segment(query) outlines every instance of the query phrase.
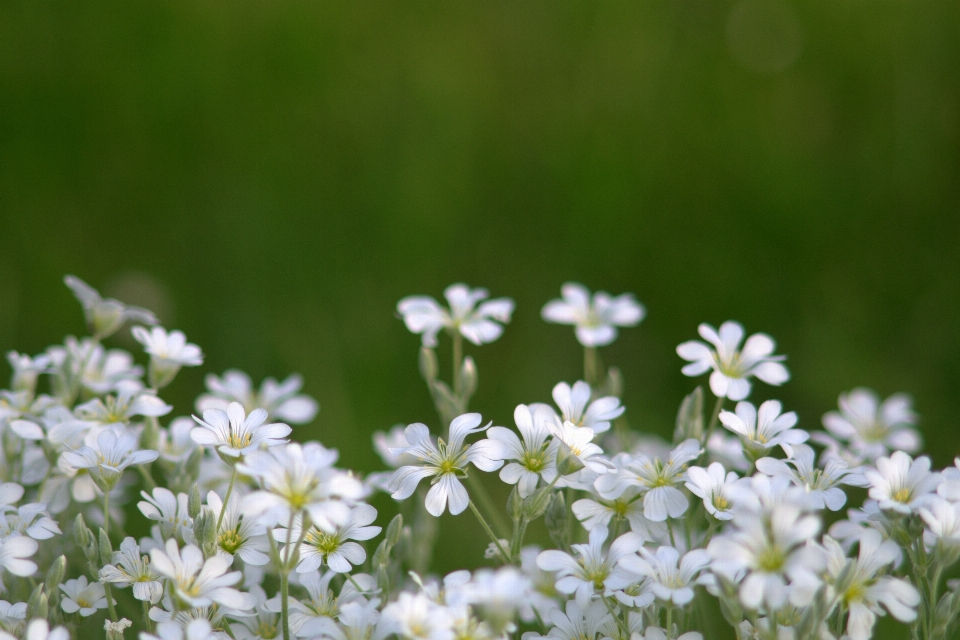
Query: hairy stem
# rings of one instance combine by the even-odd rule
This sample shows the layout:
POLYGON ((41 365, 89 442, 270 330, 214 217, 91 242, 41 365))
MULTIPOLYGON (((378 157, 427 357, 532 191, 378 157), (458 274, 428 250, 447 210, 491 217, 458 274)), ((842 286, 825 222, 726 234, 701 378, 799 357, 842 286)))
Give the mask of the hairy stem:
POLYGON ((475 505, 472 500, 469 500, 468 505, 484 529, 495 545, 504 561, 504 563, 509 563, 511 557, 503 547, 499 539, 476 506, 475 505))

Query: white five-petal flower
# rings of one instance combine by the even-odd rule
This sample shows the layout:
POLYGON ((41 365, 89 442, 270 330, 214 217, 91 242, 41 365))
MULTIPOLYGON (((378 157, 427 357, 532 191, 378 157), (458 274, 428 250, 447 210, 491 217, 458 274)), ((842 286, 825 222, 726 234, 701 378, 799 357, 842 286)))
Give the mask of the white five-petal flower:
POLYGON ((229 464, 233 464, 248 454, 261 448, 271 447, 285 443, 285 437, 291 432, 291 428, 283 423, 264 424, 268 416, 267 410, 254 409, 248 416, 245 412, 243 406, 236 402, 230 402, 225 411, 220 409, 208 409, 204 411, 202 420, 193 416, 198 425, 191 432, 191 437, 198 445, 214 447, 222 459, 229 464))
POLYGON ((562 299, 551 300, 542 308, 541 315, 545 321, 556 324, 575 325, 577 340, 585 347, 593 347, 609 345, 617 338, 619 327, 636 326, 644 317, 646 312, 643 306, 629 293, 613 296, 603 291, 599 291, 593 294, 592 298, 589 290, 581 284, 569 282, 561 287, 562 299))
POLYGON ((904 514, 908 514, 927 504, 933 498, 940 481, 939 473, 930 473, 931 461, 925 456, 913 460, 909 455, 901 451, 896 451, 889 457, 881 457, 876 460, 876 469, 868 469, 863 472, 870 485, 869 496, 877 501, 881 510, 892 510, 904 514))
POLYGON ((776 345, 770 336, 760 333, 750 336, 741 349, 740 344, 745 334, 744 328, 737 322, 727 321, 717 330, 706 322, 699 325, 698 332, 712 347, 698 341, 688 341, 676 347, 678 355, 691 363, 682 368, 683 375, 694 377, 713 369, 710 379, 710 387, 715 396, 728 398, 735 401, 747 398, 751 389, 750 377, 755 377, 769 384, 778 386, 789 380, 789 372, 781 362, 786 357, 772 355, 776 345))
POLYGON ((504 427, 495 426, 488 429, 486 433, 489 439, 499 442, 502 448, 503 460, 508 461, 500 471, 499 477, 507 484, 516 484, 521 497, 525 498, 533 493, 541 476, 547 484, 556 477, 556 444, 550 440, 550 432, 545 425, 545 421, 551 417, 551 411, 545 405, 529 406, 520 404, 516 408, 514 414, 515 423, 523 439, 519 438, 514 432, 504 427))
POLYGON ((442 307, 434 298, 427 296, 410 296, 398 301, 397 310, 412 333, 421 334, 423 345, 430 347, 437 346, 436 335, 443 329, 458 332, 473 344, 478 345, 492 342, 499 338, 503 331, 502 325, 510 321, 515 303, 509 298, 486 299, 489 295, 488 290, 480 288, 471 289, 465 284, 458 283, 449 286, 444 292, 450 309, 442 307))
POLYGON ((468 435, 486 430, 489 425, 481 427, 481 416, 477 413, 469 413, 454 418, 449 429, 449 444, 440 437, 435 444, 426 425, 419 423, 409 425, 404 432, 410 446, 393 452, 397 454, 411 454, 419 460, 420 464, 401 467, 392 476, 390 483, 393 499, 402 500, 412 495, 421 480, 432 477, 432 486, 426 497, 426 510, 435 517, 441 515, 449 504, 450 513, 456 515, 464 511, 470 502, 466 490, 459 479, 466 476, 469 463, 484 471, 495 471, 503 465, 504 452, 502 443, 496 440, 485 439, 466 447, 463 442, 468 435))
POLYGON ((620 404, 619 398, 612 396, 601 397, 591 402, 591 388, 585 381, 576 381, 572 387, 564 382, 558 383, 554 388, 552 393, 554 400, 561 412, 560 416, 553 415, 557 423, 569 422, 578 427, 586 427, 591 429, 595 435, 609 430, 611 421, 623 414, 625 409, 620 404))
POLYGON ((152 549, 150 553, 151 563, 156 571, 170 579, 175 595, 192 608, 209 607, 215 603, 232 609, 245 610, 254 607, 253 598, 232 587, 241 580, 242 575, 240 571, 228 572, 231 561, 224 556, 216 555, 205 560, 200 549, 192 545, 187 545, 179 549, 176 541, 171 539, 166 542, 165 549, 152 549))

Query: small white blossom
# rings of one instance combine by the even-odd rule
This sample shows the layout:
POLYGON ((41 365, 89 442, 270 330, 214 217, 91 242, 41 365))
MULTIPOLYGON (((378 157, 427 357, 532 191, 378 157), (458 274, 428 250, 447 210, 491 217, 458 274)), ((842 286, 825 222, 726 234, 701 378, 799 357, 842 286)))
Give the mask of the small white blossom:
POLYGON ((664 545, 659 547, 653 552, 645 548, 639 549, 639 555, 633 554, 627 555, 619 560, 619 567, 639 577, 647 577, 651 579, 650 588, 657 599, 669 605, 684 606, 692 600, 694 595, 693 584, 700 571, 710 563, 710 555, 705 549, 697 549, 687 552, 681 559, 679 551, 672 547, 664 545))
POLYGON ((0 513, 0 538, 6 538, 14 534, 25 535, 37 540, 46 540, 62 533, 58 525, 49 515, 46 511, 46 505, 41 503, 31 503, 17 507, 16 512, 0 513))
POLYGON ((38 544, 34 539, 18 535, 14 535, 10 537, 0 541, 0 566, 13 575, 22 576, 29 576, 37 572, 37 565, 32 561, 25 559, 32 557, 38 549, 38 544))
POLYGON ((546 425, 556 440, 562 442, 569 450, 569 454, 574 456, 582 465, 582 469, 558 481, 557 486, 562 487, 570 485, 576 482, 586 473, 600 474, 602 475, 615 470, 615 465, 608 460, 602 457, 603 451, 601 447, 591 442, 594 436, 592 429, 585 427, 578 427, 568 421, 558 424, 552 421, 546 421, 546 425))
POLYGON ((99 577, 101 581, 117 584, 121 587, 131 586, 135 599, 156 604, 163 595, 163 587, 160 581, 160 576, 150 565, 148 557, 140 554, 140 549, 133 537, 127 537, 122 542, 119 551, 115 551, 112 558, 113 564, 109 564, 99 570, 99 577))
POLYGON ((152 549, 150 553, 151 561, 154 569, 171 580, 171 584, 177 597, 192 607, 208 607, 215 603, 232 609, 245 610, 252 608, 254 604, 251 597, 231 587, 243 577, 240 571, 228 572, 231 562, 224 557, 217 555, 204 560, 203 554, 196 546, 188 545, 179 550, 176 540, 171 539, 166 541, 165 549, 152 549))
POLYGON ((65 284, 70 288, 83 307, 87 322, 92 333, 98 338, 103 338, 111 335, 127 321, 135 321, 150 325, 157 324, 157 319, 152 312, 142 308, 126 305, 115 299, 103 299, 98 292, 76 276, 68 275, 64 279, 65 284))
MULTIPOLYGON (((382 527, 369 525, 376 520, 377 512, 371 505, 361 504, 352 510, 347 522, 330 534, 311 526, 304 536, 300 549, 300 560, 296 568, 297 573, 307 573, 317 571, 321 565, 325 564, 335 573, 348 573, 353 570, 354 565, 360 565, 366 560, 366 552, 363 547, 353 540, 365 541, 371 539, 380 533, 382 527)), ((293 545, 300 537, 301 531, 300 519, 295 519, 293 528, 289 532, 284 528, 274 529, 273 534, 275 540, 284 543, 289 539, 293 545)))
POLYGON ((608 528, 612 520, 621 521, 625 520, 629 525, 631 530, 651 540, 659 540, 668 534, 667 526, 662 522, 655 522, 647 519, 643 514, 644 508, 642 500, 637 499, 640 490, 635 487, 631 487, 615 499, 609 500, 586 498, 575 501, 571 507, 573 513, 581 523, 585 530, 590 531, 598 526, 608 528))
MULTIPOLYGON (((74 412, 78 418, 97 425, 105 426, 129 424, 135 416, 144 416, 157 417, 165 415, 172 410, 172 406, 165 403, 151 391, 142 389, 136 386, 121 386, 118 390, 116 395, 109 395, 103 398, 95 398, 74 408, 74 412)), ((51 430, 51 439, 53 434, 51 430)))
POLYGON ((806 441, 810 437, 806 431, 793 428, 798 420, 795 411, 781 414, 782 404, 775 400, 768 400, 761 404, 758 411, 751 402, 737 402, 736 412, 720 411, 719 418, 724 427, 738 436, 743 444, 745 456, 754 460, 763 456, 772 448, 780 446, 787 455, 791 454, 792 446, 806 441))
POLYGON ((881 510, 891 510, 904 514, 908 514, 927 504, 934 496, 940 482, 939 473, 930 473, 931 461, 925 456, 914 460, 907 454, 901 451, 896 451, 889 457, 881 457, 876 460, 876 469, 868 469, 863 472, 870 485, 869 496, 877 501, 881 510))
POLYGON ((602 290, 593 294, 592 298, 589 290, 581 284, 569 282, 561 287, 562 299, 556 299, 549 302, 542 308, 541 315, 546 322, 575 326, 577 339, 584 347, 593 347, 609 345, 617 338, 619 327, 635 326, 644 318, 646 311, 630 292, 613 297, 602 290))
POLYGON ((160 388, 170 383, 182 366, 197 366, 203 363, 203 353, 196 344, 188 343, 183 332, 176 330, 168 332, 163 327, 155 326, 148 331, 144 327, 136 326, 132 328, 132 336, 144 346, 144 350, 150 355, 150 367, 149 376, 152 388, 160 388))
POLYGON ((602 397, 591 402, 591 387, 585 382, 577 380, 572 387, 564 382, 558 383, 554 388, 552 393, 554 400, 561 412, 561 416, 553 418, 559 423, 569 422, 578 427, 586 427, 591 429, 595 435, 609 430, 611 421, 623 414, 626 409, 620 405, 619 397, 611 396, 602 397))
POLYGON ((507 462, 500 471, 499 475, 501 480, 508 484, 516 484, 521 497, 526 498, 534 492, 541 477, 547 484, 556 477, 556 445, 549 440, 550 434, 545 425, 545 421, 550 415, 550 409, 542 405, 535 408, 520 404, 516 408, 514 414, 515 423, 522 437, 522 441, 514 432, 504 427, 495 426, 488 429, 486 434, 489 439, 496 441, 501 444, 503 459, 507 462))
POLYGON ((396 601, 391 603, 384 608, 382 614, 384 621, 388 628, 407 640, 454 640, 453 626, 455 622, 454 617, 446 607, 438 604, 424 594, 411 594, 403 591, 396 601))
POLYGON ((304 444, 292 443, 248 454, 237 467, 238 472, 261 479, 263 490, 252 492, 243 498, 244 514, 262 517, 265 527, 281 522, 288 522, 292 514, 305 510, 315 525, 322 530, 332 532, 336 526, 346 522, 350 513, 350 502, 361 497, 364 490, 362 483, 351 475, 333 467, 339 455, 336 450, 327 449, 318 443, 310 442, 304 444))
POLYGON ((545 550, 537 557, 537 566, 544 571, 553 571, 557 573, 556 589, 563 594, 575 594, 576 601, 583 607, 587 607, 596 591, 603 595, 608 588, 606 582, 621 558, 640 549, 644 541, 642 537, 635 533, 627 533, 614 540, 606 552, 602 548, 608 534, 606 528, 598 527, 589 532, 589 544, 572 544, 571 548, 578 558, 559 550, 545 550))
POLYGON ((939 498, 935 498, 925 507, 919 508, 918 512, 927 527, 924 533, 924 538, 928 548, 937 545, 953 550, 960 549, 960 503, 951 503, 939 498))
POLYGON ((686 479, 686 464, 699 456, 702 451, 699 441, 695 439, 687 439, 671 451, 667 461, 641 454, 632 457, 624 455, 617 458, 618 472, 600 477, 595 483, 598 493, 607 500, 619 497, 629 486, 638 487, 643 492, 644 516, 651 521, 662 522, 669 518, 677 518, 685 513, 689 505, 688 499, 679 488, 686 479))
POLYGON ((70 640, 71 636, 67 628, 63 626, 58 626, 52 629, 49 627, 49 623, 44 619, 33 619, 27 625, 23 636, 24 640, 70 640))
POLYGON ((226 410, 229 402, 239 402, 248 413, 258 408, 265 410, 271 416, 292 424, 305 424, 313 420, 319 410, 319 405, 312 397, 299 393, 304 381, 299 374, 289 375, 282 383, 271 377, 264 379, 258 391, 254 390, 250 377, 242 371, 232 369, 225 372, 222 378, 212 374, 206 375, 205 384, 209 393, 201 395, 196 402, 197 412, 202 413, 209 409, 217 409, 226 410))
POLYGON ((677 346, 677 355, 691 363, 683 367, 682 374, 693 377, 701 375, 712 369, 710 380, 711 391, 718 397, 725 397, 735 401, 742 400, 749 396, 751 389, 750 377, 755 377, 771 385, 779 386, 789 379, 789 372, 781 362, 786 357, 772 355, 776 345, 770 336, 760 333, 750 336, 741 349, 740 344, 745 334, 744 328, 738 322, 726 321, 720 327, 719 332, 706 322, 699 325, 698 332, 712 347, 698 341, 689 341, 677 346))
POLYGON ((83 618, 94 614, 99 609, 106 609, 108 604, 103 585, 99 582, 89 583, 86 577, 82 575, 76 579, 68 580, 59 586, 64 595, 61 601, 61 608, 68 613, 79 613, 83 618))
POLYGON ((905 580, 887 576, 877 576, 878 572, 896 561, 899 551, 896 544, 889 540, 883 541, 879 532, 868 529, 860 540, 858 559, 849 559, 840 545, 828 536, 823 537, 827 560, 826 572, 827 580, 835 593, 838 588, 842 589, 836 596, 845 609, 849 611, 846 630, 850 640, 869 640, 877 615, 883 615, 882 605, 896 618, 903 622, 912 622, 916 617, 915 607, 920 603, 920 595, 912 585, 905 580), (846 577, 842 585, 837 583, 842 573, 846 577))
POLYGON ((440 516, 449 505, 450 514, 456 515, 464 511, 469 503, 469 497, 459 478, 466 476, 468 463, 484 471, 494 471, 502 467, 504 452, 500 442, 488 439, 479 441, 468 447, 464 446, 464 440, 468 435, 486 430, 488 426, 480 427, 481 415, 476 413, 467 413, 456 418, 450 423, 448 444, 441 438, 434 444, 426 425, 418 423, 409 425, 404 432, 410 446, 393 453, 414 455, 422 464, 401 467, 395 472, 390 482, 393 498, 399 500, 409 497, 423 479, 433 477, 432 486, 426 497, 426 509, 431 515, 440 516))
POLYGON ((691 493, 701 498, 708 513, 712 515, 719 520, 730 520, 733 516, 733 503, 728 491, 729 488, 741 480, 734 472, 725 473, 723 466, 718 462, 713 462, 705 469, 694 465, 686 470, 687 478, 685 485, 691 493))
POLYGON ((960 456, 954 459, 954 466, 944 469, 941 473, 941 481, 937 488, 937 493, 943 498, 952 502, 960 501, 960 456))
POLYGON ((163 537, 167 538, 174 535, 183 540, 188 540, 192 534, 192 521, 188 513, 188 496, 183 493, 176 494, 163 487, 154 487, 152 495, 142 491, 141 495, 145 501, 138 502, 138 508, 144 516, 159 523, 163 537))
POLYGON ((909 396, 902 394, 893 395, 881 403, 877 394, 867 388, 858 388, 839 396, 839 412, 830 412, 824 415, 822 421, 828 432, 842 442, 847 443, 856 454, 870 461, 898 450, 912 454, 920 449, 921 442, 920 435, 914 427, 918 418, 912 409, 909 396))
POLYGON ((269 562, 268 554, 270 547, 265 527, 252 517, 246 517, 241 499, 236 496, 227 505, 226 513, 221 517, 223 506, 222 498, 215 492, 211 491, 207 495, 207 504, 213 514, 215 521, 220 523, 217 535, 217 545, 221 551, 231 556, 238 555, 246 565, 261 566, 269 562))
POLYGON ((421 334, 423 346, 433 347, 437 345, 436 335, 443 329, 459 332, 466 339, 477 346, 497 340, 503 332, 503 324, 510 322, 515 303, 507 297, 483 301, 490 295, 485 288, 470 289, 467 285, 457 283, 450 286, 443 292, 449 304, 449 309, 442 307, 434 298, 427 296, 410 296, 398 301, 397 310, 412 333, 421 334))
POLYGON ((758 609, 762 605, 772 612, 789 600, 794 606, 803 606, 808 603, 818 582, 816 575, 825 562, 822 552, 807 543, 820 531, 820 522, 816 516, 804 514, 801 506, 788 502, 776 505, 766 513, 742 512, 734 522, 737 526, 733 531, 713 538, 707 548, 713 559, 710 570, 732 582, 740 584, 739 594, 741 602, 750 609, 758 609))
POLYGON ((91 477, 101 490, 110 491, 128 466, 149 463, 157 459, 158 455, 156 451, 139 449, 138 435, 132 432, 125 431, 119 435, 108 429, 103 431, 97 436, 96 447, 85 446, 75 452, 67 451, 62 454, 63 459, 75 469, 87 469, 91 477))
POLYGON ((11 391, 21 391, 25 390, 34 391, 40 374, 48 372, 50 364, 50 358, 46 353, 33 357, 10 350, 7 354, 7 359, 13 371, 11 382, 11 391))
POLYGON ((822 468, 815 465, 815 454, 812 448, 802 443, 792 446, 792 455, 786 461, 767 457, 756 460, 757 469, 767 475, 785 477, 797 486, 803 488, 809 496, 812 506, 817 509, 829 508, 832 512, 840 510, 846 502, 847 497, 840 484, 863 487, 867 484, 862 474, 848 468, 843 460, 829 456, 822 468))
POLYGON ((553 626, 545 637, 532 631, 524 634, 523 640, 597 640, 603 633, 612 618, 605 605, 599 600, 590 604, 586 604, 573 599, 566 603, 565 611, 557 609, 552 612, 549 621, 553 626))
POLYGON ((254 409, 248 416, 239 402, 231 402, 226 410, 210 409, 203 412, 203 419, 193 416, 198 425, 191 432, 191 437, 198 445, 214 447, 222 459, 229 464, 233 464, 248 454, 261 448, 272 447, 288 442, 284 439, 291 431, 291 427, 282 423, 264 424, 269 414, 263 409, 254 409))

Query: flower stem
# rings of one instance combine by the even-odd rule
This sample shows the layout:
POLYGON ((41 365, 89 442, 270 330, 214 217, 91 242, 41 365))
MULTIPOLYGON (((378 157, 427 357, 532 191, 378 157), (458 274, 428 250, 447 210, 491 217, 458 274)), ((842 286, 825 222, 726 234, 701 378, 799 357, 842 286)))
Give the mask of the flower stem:
POLYGON ((109 538, 110 511, 109 513, 109 502, 110 490, 104 492, 104 504, 103 508, 104 512, 104 531, 109 538))
POLYGON ((584 379, 592 388, 599 384, 598 375, 599 364, 597 352, 595 347, 584 347, 584 379))
POLYGON ((504 560, 504 563, 509 563, 511 557, 503 547, 499 539, 489 525, 475 505, 472 500, 469 500, 468 505, 484 529, 495 545, 504 560))
POLYGON ((456 328, 452 333, 453 349, 453 373, 452 378, 454 394, 459 401, 461 395, 460 374, 463 356, 462 352, 463 350, 462 336, 456 328))
POLYGON ((237 475, 236 466, 233 466, 230 482, 223 502, 221 508, 217 523, 216 533, 219 537, 221 524, 227 509, 228 502, 232 493, 237 475))
POLYGON ((605 605, 609 613, 616 623, 624 638, 629 638, 630 636, 629 631, 621 618, 617 616, 606 597, 601 594, 601 599, 605 605))
POLYGON ((704 443, 708 442, 716 426, 719 414, 722 409, 725 399, 725 397, 721 396, 717 398, 717 399, 709 422, 704 443))
POLYGON ((288 603, 289 597, 289 571, 281 571, 280 576, 281 602, 281 611, 283 634, 284 640, 290 640, 289 615, 289 607, 288 603))
POLYGON ((145 629, 148 633, 152 633, 152 628, 151 621, 149 617, 149 605, 148 601, 144 600, 142 601, 143 616, 145 629))
POLYGON ((119 619, 117 615, 114 603, 112 596, 112 588, 110 582, 103 582, 104 588, 104 592, 107 600, 109 613, 113 622, 117 622, 119 619))
POLYGON ((501 533, 512 529, 503 518, 500 512, 496 508, 493 501, 479 477, 475 475, 468 475, 467 479, 471 489, 478 499, 483 508, 491 518, 497 530, 501 533))

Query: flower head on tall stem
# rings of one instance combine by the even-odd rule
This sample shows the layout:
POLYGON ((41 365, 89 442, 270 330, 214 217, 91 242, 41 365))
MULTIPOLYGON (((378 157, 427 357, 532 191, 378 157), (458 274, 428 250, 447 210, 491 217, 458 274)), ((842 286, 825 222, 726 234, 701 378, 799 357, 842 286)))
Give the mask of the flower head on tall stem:
POLYGON ((589 290, 579 283, 569 282, 561 287, 562 298, 549 301, 541 311, 542 318, 547 322, 575 326, 577 340, 585 347, 595 347, 609 345, 617 338, 619 327, 635 326, 646 316, 646 309, 629 293, 613 296, 603 291, 595 292, 592 296, 589 290))
POLYGON ((760 333, 750 335, 741 349, 740 344, 745 334, 743 326, 733 321, 727 321, 720 326, 719 331, 705 322, 699 325, 698 332, 711 346, 699 341, 690 341, 680 344, 676 350, 679 356, 690 363, 682 368, 683 375, 694 377, 713 370, 710 379, 710 387, 715 396, 728 398, 735 401, 744 399, 749 396, 751 389, 750 377, 755 377, 769 384, 778 386, 789 380, 789 372, 782 363, 786 356, 772 356, 776 345, 770 336, 760 333))
POLYGON ((412 333, 421 334, 423 346, 434 347, 437 343, 436 335, 443 329, 456 332, 477 346, 492 342, 499 338, 503 331, 502 325, 510 321, 514 307, 513 299, 505 298, 486 300, 490 294, 486 289, 478 288, 472 289, 464 284, 458 283, 448 286, 444 293, 450 308, 442 307, 434 298, 427 296, 410 296, 398 301, 397 310, 412 333))
POLYGON ((214 447, 222 459, 229 464, 234 464, 248 454, 261 448, 276 446, 288 442, 284 439, 291 431, 291 427, 282 423, 264 424, 269 414, 263 409, 254 409, 248 416, 245 412, 243 406, 236 402, 231 402, 225 411, 218 409, 207 409, 203 414, 203 420, 194 416, 197 426, 191 432, 191 437, 198 445, 214 447))
POLYGON ((464 441, 468 435, 486 430, 489 426, 480 426, 482 420, 480 414, 468 413, 455 418, 449 427, 449 443, 440 438, 434 443, 426 426, 419 423, 409 425, 404 432, 410 446, 393 452, 398 455, 403 454, 414 455, 420 464, 401 467, 393 475, 390 481, 393 499, 402 500, 412 495, 421 480, 432 477, 432 486, 426 497, 426 509, 433 516, 440 516, 448 506, 451 514, 456 515, 464 511, 469 503, 469 497, 460 479, 466 477, 469 463, 487 472, 498 470, 503 464, 504 448, 501 442, 487 438, 466 447, 464 441))

